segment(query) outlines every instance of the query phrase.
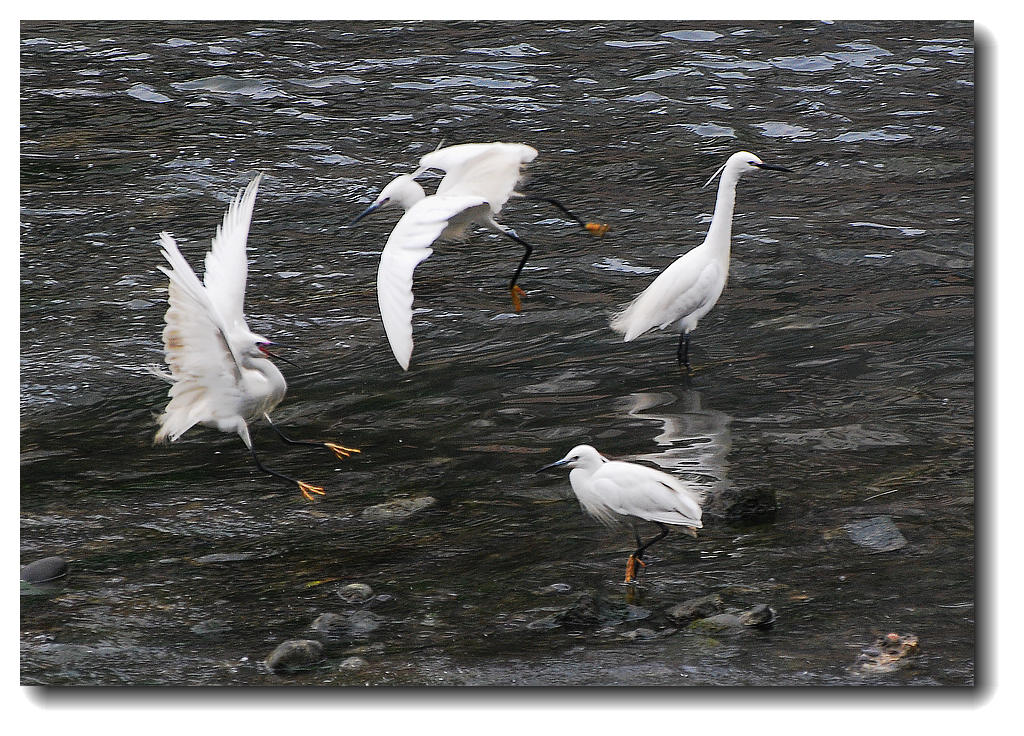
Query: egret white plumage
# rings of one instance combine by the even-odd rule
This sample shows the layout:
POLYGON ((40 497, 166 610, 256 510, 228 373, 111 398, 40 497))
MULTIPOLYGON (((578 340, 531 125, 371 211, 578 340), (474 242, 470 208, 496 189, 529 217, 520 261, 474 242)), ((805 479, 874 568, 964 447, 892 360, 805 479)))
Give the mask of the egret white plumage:
POLYGON ((702 527, 701 494, 683 481, 664 472, 641 465, 604 458, 594 447, 585 444, 574 447, 562 459, 541 468, 538 472, 557 467, 567 467, 571 469, 569 476, 571 487, 585 513, 610 526, 624 519, 636 519, 653 522, 659 527, 660 533, 645 543, 641 539, 634 524, 633 529, 637 547, 627 560, 625 583, 636 580, 637 566, 645 567, 643 556, 647 549, 670 533, 666 524, 684 527, 688 533, 697 536, 695 530, 702 527))
POLYGON ((732 155, 707 183, 721 174, 713 217, 706 236, 702 244, 685 253, 664 270, 645 290, 611 320, 612 329, 622 334, 626 343, 650 330, 673 327, 681 332, 677 352, 678 363, 689 367, 689 334, 718 301, 725 287, 728 275, 732 221, 737 183, 741 175, 758 169, 790 172, 787 168, 765 163, 756 155, 743 151, 732 155))
POLYGON ((353 220, 354 224, 372 212, 392 206, 401 207, 405 212, 390 235, 381 255, 377 282, 378 300, 385 329, 396 360, 407 371, 413 347, 411 318, 413 298, 412 283, 414 269, 434 252, 430 246, 436 241, 462 239, 471 225, 477 225, 505 235, 521 245, 525 251, 509 283, 514 309, 519 312, 524 291, 516 283, 533 249, 514 229, 498 222, 496 218, 510 197, 517 196, 546 201, 558 207, 587 231, 603 236, 609 226, 583 221, 554 199, 518 193, 514 189, 521 179, 522 166, 534 160, 539 153, 529 145, 510 143, 462 144, 436 150, 423 156, 415 173, 398 176, 384 188, 372 204, 353 220), (435 193, 428 196, 415 178, 429 169, 438 169, 446 172, 435 193))
POLYGON ((246 243, 257 191, 262 175, 258 175, 231 203, 206 255, 203 283, 198 278, 180 252, 174 238, 167 232, 160 233, 161 252, 171 268, 157 267, 169 277, 168 304, 163 333, 164 353, 170 372, 152 371, 171 384, 168 406, 159 417, 155 442, 175 441, 197 423, 240 435, 260 471, 296 484, 306 499, 325 494, 323 488, 291 477, 263 466, 256 454, 247 423, 262 416, 286 443, 324 446, 341 458, 360 451, 333 443, 291 440, 271 421, 270 414, 287 392, 285 378, 269 357, 278 357, 269 350, 275 344, 248 328, 243 311, 247 272, 246 243))

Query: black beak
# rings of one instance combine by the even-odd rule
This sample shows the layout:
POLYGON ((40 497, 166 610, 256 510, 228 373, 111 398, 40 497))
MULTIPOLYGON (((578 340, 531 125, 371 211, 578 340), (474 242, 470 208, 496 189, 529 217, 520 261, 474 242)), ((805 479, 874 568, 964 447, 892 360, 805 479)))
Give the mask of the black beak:
POLYGON ((544 466, 535 471, 535 474, 554 468, 565 465, 568 461, 564 459, 552 463, 544 466))
POLYGON ((349 227, 353 226, 362 219, 383 206, 387 201, 386 199, 372 204, 349 223, 349 227))
POLYGON ((781 166, 771 164, 763 163, 759 163, 754 165, 762 169, 776 171, 792 173, 792 170, 781 166))
MULTIPOLYGON (((280 360, 290 365, 301 368, 301 366, 271 351, 266 347, 261 346, 260 350, 267 355, 275 359, 280 360)), ((276 347, 283 347, 287 348, 288 346, 277 343, 265 343, 268 345, 273 345, 276 347)))

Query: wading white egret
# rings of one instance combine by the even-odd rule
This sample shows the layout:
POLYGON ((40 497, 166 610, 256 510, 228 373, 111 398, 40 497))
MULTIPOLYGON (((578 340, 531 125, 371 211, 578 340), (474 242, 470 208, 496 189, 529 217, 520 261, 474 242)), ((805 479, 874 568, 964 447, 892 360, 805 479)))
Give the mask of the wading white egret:
POLYGON ((708 182, 721 174, 713 216, 704 242, 681 256, 668 267, 637 297, 611 320, 612 329, 622 334, 626 343, 650 330, 672 327, 680 331, 677 358, 679 363, 689 367, 689 334, 717 302, 725 287, 728 275, 732 221, 737 183, 741 175, 758 169, 789 172, 787 168, 765 163, 756 155, 743 151, 732 155, 708 182))
POLYGON ((163 338, 165 358, 171 372, 152 371, 171 384, 168 406, 157 419, 159 426, 154 442, 175 441, 196 424, 238 433, 261 471, 297 485, 305 498, 313 501, 313 494, 324 495, 324 489, 265 467, 257 457, 247 423, 262 416, 286 443, 324 446, 341 458, 360 451, 330 442, 299 441, 288 438, 272 422, 269 413, 279 404, 286 392, 285 378, 269 357, 278 357, 269 350, 275 344, 248 328, 243 311, 247 272, 246 243, 256 195, 262 175, 258 175, 231 203, 205 257, 206 272, 202 283, 181 254, 173 237, 167 232, 160 233, 161 253, 171 267, 157 266, 169 278, 168 301, 163 338))
POLYGON ((665 537, 670 532, 666 524, 684 527, 689 534, 696 536, 695 530, 702 527, 701 494, 676 477, 645 466, 621 461, 608 460, 590 445, 578 445, 561 459, 542 468, 538 472, 558 467, 567 467, 571 469, 569 476, 571 486, 584 512, 608 526, 629 518, 653 522, 660 528, 660 533, 645 543, 641 540, 634 524, 633 529, 637 547, 627 560, 625 583, 633 582, 638 572, 637 565, 646 566, 642 558, 648 548, 665 537))
POLYGON ((423 156, 415 173, 398 176, 384 188, 372 204, 353 220, 354 224, 372 212, 389 207, 401 207, 405 212, 390 235, 381 255, 377 283, 378 301, 386 333, 396 359, 404 370, 408 369, 413 347, 411 318, 413 301, 412 282, 415 268, 433 253, 431 246, 435 241, 462 239, 471 225, 477 225, 507 236, 524 247, 524 254, 509 283, 514 309, 519 312, 524 293, 517 281, 533 249, 514 229, 498 222, 496 218, 510 197, 515 196, 550 202, 574 220, 584 229, 600 236, 608 230, 608 226, 583 221, 554 199, 515 192, 522 175, 522 166, 534 160, 539 153, 527 144, 497 143, 462 144, 436 150, 423 156), (435 193, 428 196, 415 178, 431 168, 446 172, 435 193))

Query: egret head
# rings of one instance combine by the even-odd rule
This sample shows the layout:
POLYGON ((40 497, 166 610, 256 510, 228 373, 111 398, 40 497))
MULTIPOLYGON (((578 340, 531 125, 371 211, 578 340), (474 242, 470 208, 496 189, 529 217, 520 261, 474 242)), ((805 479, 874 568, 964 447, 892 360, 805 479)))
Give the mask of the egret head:
POLYGON ((724 173, 724 177, 736 178, 748 172, 759 169, 787 172, 792 172, 788 168, 763 162, 757 155, 745 151, 741 151, 732 155, 723 166, 719 168, 705 184, 705 188, 709 184, 720 174, 724 173))
POLYGON ((571 469, 582 467, 586 468, 595 467, 607 461, 596 449, 589 445, 579 445, 570 450, 562 459, 541 468, 536 472, 558 467, 567 467, 571 469))
POLYGON ((285 347, 273 342, 260 335, 253 333, 253 340, 245 355, 250 358, 274 358, 285 362, 291 365, 296 365, 296 364, 271 351, 270 348, 275 346, 280 347, 285 347))
POLYGON ((403 210, 407 210, 426 196, 424 190, 414 179, 413 175, 405 174, 399 176, 385 186, 372 204, 355 218, 349 225, 353 225, 366 216, 377 210, 393 206, 400 206, 403 210))

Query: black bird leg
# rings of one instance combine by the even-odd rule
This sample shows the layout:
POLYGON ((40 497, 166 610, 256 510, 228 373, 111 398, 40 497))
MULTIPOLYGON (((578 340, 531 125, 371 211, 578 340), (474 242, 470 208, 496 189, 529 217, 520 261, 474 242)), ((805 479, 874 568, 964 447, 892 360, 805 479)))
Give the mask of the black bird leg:
POLYGON ((250 451, 253 459, 258 469, 265 473, 283 480, 290 483, 296 484, 305 498, 311 501, 315 499, 312 494, 325 495, 324 489, 322 488, 291 477, 267 467, 262 464, 259 459, 254 448, 250 446, 250 451))
POLYGON ((285 443, 295 445, 303 445, 310 446, 325 447, 333 452, 340 459, 344 459, 355 453, 360 453, 359 449, 345 447, 332 442, 328 442, 292 439, 285 435, 275 423, 270 418, 266 413, 264 417, 269 425, 285 443))

